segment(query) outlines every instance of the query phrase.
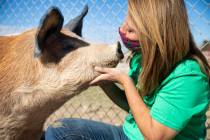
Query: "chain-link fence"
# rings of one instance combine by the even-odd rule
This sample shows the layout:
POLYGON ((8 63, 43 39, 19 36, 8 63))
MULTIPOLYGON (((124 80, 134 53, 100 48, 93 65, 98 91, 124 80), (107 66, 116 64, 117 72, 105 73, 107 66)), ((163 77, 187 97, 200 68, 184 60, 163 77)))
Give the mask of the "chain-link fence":
POLYGON ((51 123, 56 120, 60 118, 83 118, 101 121, 109 123, 118 125, 122 124, 126 114, 126 112, 122 110, 117 106, 110 100, 108 98, 99 87, 92 87, 87 90, 83 92, 79 95, 70 100, 66 103, 52 115, 49 117, 45 124, 45 128, 51 123))
MULTIPOLYGON (((89 12, 84 21, 83 32, 83 36, 87 41, 94 42, 100 42, 111 43, 115 42, 119 39, 118 32, 118 28, 123 21, 127 10, 127 0, 59 0, 0 0, 0 35, 11 35, 20 33, 30 28, 37 27, 41 18, 50 6, 55 6, 59 7, 64 16, 65 22, 66 23, 72 18, 78 15, 86 4, 89 6, 89 12)), ((67 103, 51 116, 47 121, 46 126, 51 122, 56 119, 66 117, 79 117, 92 119, 99 120, 115 124, 121 124, 123 121, 126 113, 121 110, 110 101, 102 92, 99 88, 91 88, 80 95, 74 98, 67 103)), ((185 0, 188 12, 189 17, 189 21, 192 32, 196 42, 199 47, 204 46, 210 39, 210 0, 185 0)), ((124 52, 126 51, 124 48, 124 52)))

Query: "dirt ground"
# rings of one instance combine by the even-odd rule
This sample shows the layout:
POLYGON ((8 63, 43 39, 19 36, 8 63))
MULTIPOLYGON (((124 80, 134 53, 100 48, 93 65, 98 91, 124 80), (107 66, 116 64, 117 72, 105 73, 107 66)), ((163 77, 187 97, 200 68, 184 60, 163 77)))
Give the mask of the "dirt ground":
POLYGON ((48 118, 45 124, 45 128, 50 124, 56 120, 60 118, 82 118, 96 120, 105 122, 118 125, 122 124, 127 113, 122 110, 111 101, 102 91, 99 87, 92 87, 94 88, 90 88, 79 95, 73 98, 66 103, 59 109, 53 114, 48 118))

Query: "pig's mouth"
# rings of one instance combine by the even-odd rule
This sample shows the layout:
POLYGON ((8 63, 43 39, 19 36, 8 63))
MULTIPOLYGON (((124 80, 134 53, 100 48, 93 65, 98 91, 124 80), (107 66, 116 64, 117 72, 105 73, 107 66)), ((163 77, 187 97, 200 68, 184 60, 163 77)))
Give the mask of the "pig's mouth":
POLYGON ((116 67, 119 62, 120 61, 106 61, 108 62, 103 62, 105 63, 98 65, 99 64, 94 64, 91 66, 96 67, 94 66, 106 67, 111 68, 116 67))
POLYGON ((106 62, 101 66, 106 67, 108 67, 113 68, 111 67, 116 67, 119 62, 120 61, 108 61, 110 62, 106 62))

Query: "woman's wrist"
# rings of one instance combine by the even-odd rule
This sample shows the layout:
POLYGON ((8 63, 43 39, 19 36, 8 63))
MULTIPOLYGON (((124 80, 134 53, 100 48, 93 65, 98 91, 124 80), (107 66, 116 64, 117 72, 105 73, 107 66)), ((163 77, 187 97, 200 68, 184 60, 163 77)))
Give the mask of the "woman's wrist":
POLYGON ((123 75, 122 77, 121 75, 120 83, 123 87, 131 83, 133 84, 133 83, 132 79, 128 76, 127 75, 123 75))

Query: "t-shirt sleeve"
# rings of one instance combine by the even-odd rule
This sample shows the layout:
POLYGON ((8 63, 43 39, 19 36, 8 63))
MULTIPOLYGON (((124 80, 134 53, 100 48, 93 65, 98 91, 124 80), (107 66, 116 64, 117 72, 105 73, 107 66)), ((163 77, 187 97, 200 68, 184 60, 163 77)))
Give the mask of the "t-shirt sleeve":
POLYGON ((188 74, 182 74, 175 77, 171 79, 164 84, 159 91, 156 96, 156 99, 150 111, 150 116, 151 114, 152 118, 164 125, 177 131, 178 131, 182 130, 191 119, 193 115, 198 115, 208 107, 209 90, 208 81, 206 77, 204 75, 200 74, 195 74, 192 73, 188 74))

